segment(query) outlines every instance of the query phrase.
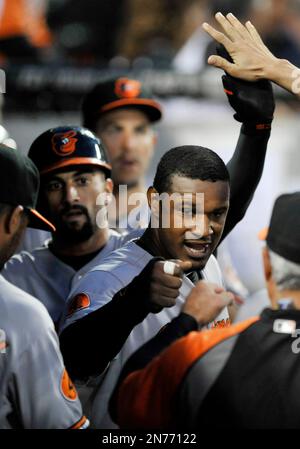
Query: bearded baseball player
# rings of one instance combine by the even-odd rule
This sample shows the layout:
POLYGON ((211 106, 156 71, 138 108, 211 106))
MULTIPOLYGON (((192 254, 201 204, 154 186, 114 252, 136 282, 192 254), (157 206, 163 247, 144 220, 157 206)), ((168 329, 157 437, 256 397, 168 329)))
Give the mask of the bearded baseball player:
MULTIPOLYGON (((60 353, 58 340, 51 320, 46 310, 39 301, 5 280, 1 275, 0 278, 0 429, 53 429, 84 428, 88 426, 88 421, 82 414, 82 410, 76 390, 69 378, 60 353)), ((36 206, 39 184, 39 174, 32 161, 16 150, 0 144, 0 270, 16 249, 27 225, 54 232, 55 227, 36 211, 36 206)))
MULTIPOLYGON (((98 390, 96 386, 90 383, 84 391, 90 388, 93 400, 90 415, 94 426, 104 428, 113 426, 107 414, 107 402, 122 366, 135 349, 157 333, 173 318, 179 314, 186 299, 198 281, 204 280, 222 288, 222 277, 216 259, 212 254, 220 241, 229 207, 230 192, 228 171, 223 161, 211 150, 193 145, 172 149, 165 154, 159 163, 153 185, 148 191, 149 207, 154 218, 157 210, 162 209, 162 217, 169 216, 170 220, 167 228, 160 219, 157 226, 152 227, 152 219, 142 237, 115 251, 98 266, 85 275, 72 291, 64 320, 61 327, 61 347, 66 365, 73 379, 87 379, 100 373, 116 353, 118 349, 122 349, 115 359, 111 362, 98 390), (175 195, 179 196, 178 200, 171 203, 165 210, 161 199, 155 200, 155 194, 175 195), (101 348, 97 359, 94 348, 89 351, 85 346, 86 341, 103 341, 105 338, 105 348, 101 348), (196 227, 195 222, 188 221, 183 223, 184 212, 189 213, 194 217, 203 218, 203 228, 201 232, 196 227), (175 275, 172 266, 152 259, 159 258, 166 261, 177 260, 180 273, 175 275), (197 212, 197 194, 204 195, 204 208, 197 212), (191 200, 183 205, 182 200, 187 193, 191 200), (175 225, 178 218, 182 218, 181 225, 175 225), (164 272, 169 275, 167 280, 162 278, 164 272), (110 309, 110 317, 106 312, 110 309), (123 347, 120 337, 122 333, 123 347)), ((215 309, 208 326, 229 326, 229 315, 224 303, 222 308, 215 309)))
POLYGON ((58 322, 64 309, 65 303, 72 287, 84 274, 95 266, 112 251, 137 235, 141 235, 142 231, 135 231, 130 235, 121 235, 102 223, 102 228, 97 223, 97 214, 102 206, 97 205, 98 196, 109 194, 113 189, 110 177, 110 166, 103 147, 91 131, 81 127, 67 126, 53 128, 44 132, 33 142, 28 155, 38 168, 41 178, 38 207, 56 226, 56 231, 43 247, 37 248, 31 252, 24 251, 10 259, 5 266, 2 274, 7 280, 40 300, 45 306, 54 322, 58 322))

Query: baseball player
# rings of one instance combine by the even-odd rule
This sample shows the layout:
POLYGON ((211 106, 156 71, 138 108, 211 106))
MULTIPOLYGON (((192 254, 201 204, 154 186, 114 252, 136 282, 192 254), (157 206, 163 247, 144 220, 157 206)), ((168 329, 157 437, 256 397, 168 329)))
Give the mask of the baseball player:
MULTIPOLYGON (((112 165, 112 177, 114 184, 114 193, 118 206, 118 215, 109 214, 112 219, 109 226, 116 227, 121 233, 126 229, 147 226, 149 219, 146 197, 145 178, 150 161, 154 152, 158 134, 153 127, 161 118, 162 108, 140 81, 123 77, 118 77, 100 82, 85 96, 82 106, 83 124, 99 136, 107 149, 112 165), (133 196, 144 192, 138 203, 127 201, 133 196)), ((222 77, 225 92, 235 112, 234 118, 243 124, 234 154, 227 166, 230 174, 231 184, 231 204, 224 231, 224 237, 229 234, 234 227, 244 216, 253 196, 262 174, 266 152, 274 110, 274 101, 271 84, 267 82, 249 84, 233 78, 227 74, 222 77)), ((236 282, 236 276, 232 277, 228 273, 235 273, 230 263, 230 257, 226 257, 225 283, 240 295, 244 292, 241 282, 236 282)), ((227 250, 223 246, 223 253, 227 250)))
POLYGON ((32 144, 28 155, 38 167, 41 177, 41 184, 38 207, 56 226, 56 231, 45 245, 30 252, 22 252, 9 260, 5 266, 2 273, 5 278, 28 293, 38 298, 45 306, 54 322, 58 322, 62 313, 67 298, 73 285, 89 270, 95 266, 113 250, 120 247, 128 240, 141 234, 141 231, 135 231, 130 235, 122 235, 110 229, 102 223, 102 228, 97 225, 97 215, 102 206, 96 205, 99 194, 108 195, 112 190, 112 182, 110 178, 110 167, 104 150, 98 139, 88 130, 81 127, 66 126, 51 129, 41 134, 32 144))
MULTIPOLYGON (((60 353, 58 340, 51 320, 44 307, 34 298, 8 282, 0 275, 0 429, 52 429, 85 428, 89 423, 82 414, 81 405, 75 388, 69 378, 60 353)), ((54 226, 35 210, 39 184, 39 173, 31 161, 16 150, 0 144, 0 270, 15 250, 27 225, 53 231, 54 226)))
MULTIPOLYGON (((112 165, 112 177, 114 184, 114 194, 118 208, 109 210, 110 226, 122 232, 138 227, 145 228, 148 223, 148 211, 145 177, 157 140, 157 133, 152 126, 162 118, 162 107, 140 81, 121 77, 98 83, 85 97, 82 105, 83 125, 91 130, 103 141, 112 165), (142 194, 138 199, 138 204, 128 201, 129 196, 142 194), (131 221, 128 216, 134 211, 131 221)), ((262 174, 274 109, 274 101, 271 86, 267 84, 261 86, 254 83, 248 84, 228 76, 223 77, 224 88, 230 102, 236 113, 234 118, 243 123, 235 152, 228 165, 231 181, 231 207, 224 231, 224 237, 232 230, 245 214, 262 174)), ((41 246, 46 238, 44 234, 37 235, 27 233, 21 248, 31 251, 36 246, 41 246)))
MULTIPOLYGON (((113 325, 118 315, 123 322, 133 323, 132 330, 117 357, 112 361, 98 391, 96 383, 88 384, 84 392, 90 387, 93 400, 89 414, 95 427, 105 428, 113 426, 107 414, 107 402, 122 366, 133 351, 163 328, 170 320, 178 315, 186 298, 200 278, 222 287, 222 277, 216 260, 212 254, 221 239, 229 206, 229 174, 223 161, 213 151, 201 147, 187 146, 173 149, 166 153, 159 163, 153 185, 147 192, 152 212, 162 207, 162 203, 152 204, 151 193, 170 194, 177 192, 183 195, 188 192, 193 195, 193 202, 184 206, 194 210, 196 203, 196 193, 204 193, 204 228, 200 234, 195 227, 195 223, 188 222, 178 227, 173 222, 174 217, 182 216, 183 205, 180 203, 170 204, 170 224, 166 229, 160 221, 158 227, 151 227, 151 222, 141 238, 128 244, 112 253, 99 266, 95 267, 80 280, 71 293, 65 319, 61 327, 61 349, 67 366, 73 379, 85 379, 100 373, 105 365, 115 354, 115 341, 119 330, 113 325), (179 260, 190 265, 184 268, 185 273, 174 291, 170 292, 168 286, 164 285, 147 293, 146 282, 141 280, 136 289, 131 288, 131 295, 139 299, 121 303, 123 295, 116 301, 115 296, 126 287, 152 261, 153 257, 179 260), (143 297, 149 295, 149 301, 153 303, 153 293, 163 300, 162 308, 144 311, 144 301, 140 300, 141 292, 143 297), (86 347, 85 341, 105 341, 106 350, 99 350, 99 358, 98 367, 94 348, 90 350, 86 347), (109 322, 105 325, 107 307, 114 311, 109 322), (137 318, 134 324, 132 315, 137 318)), ((209 326, 229 326, 228 312, 226 307, 214 316, 209 326)), ((159 274, 150 272, 149 276, 153 279, 159 274)), ((170 275, 174 272, 166 270, 170 275)))
POLYGON ((271 309, 265 309, 259 317, 254 317, 225 329, 197 332, 197 323, 202 323, 198 308, 198 297, 190 298, 190 304, 186 304, 185 312, 196 318, 189 328, 185 320, 183 328, 179 321, 174 321, 158 336, 141 348, 130 360, 124 368, 119 386, 111 402, 111 411, 114 418, 121 427, 139 429, 169 429, 200 430, 209 428, 238 429, 247 428, 284 429, 299 428, 300 401, 297 392, 299 385, 298 378, 300 374, 298 330, 300 323, 300 192, 282 195, 275 202, 269 228, 265 233, 267 247, 263 250, 264 271, 271 304, 271 309), (181 336, 185 333, 185 337, 178 340, 177 335, 181 336))
MULTIPOLYGON (((140 81, 123 77, 101 81, 87 94, 83 101, 82 107, 83 125, 93 131, 102 141, 107 150, 112 166, 112 179, 114 183, 114 194, 119 204, 117 224, 121 231, 129 227, 142 226, 146 227, 148 223, 148 207, 146 199, 140 205, 140 219, 136 224, 128 222, 127 216, 136 205, 129 204, 119 191, 119 186, 126 185, 128 195, 141 192, 146 194, 145 176, 157 142, 157 133, 153 127, 162 117, 162 107, 140 81), (126 210, 121 210, 123 204, 126 210)), ((235 111, 235 119, 242 123, 239 139, 233 156, 227 165, 230 174, 231 184, 231 204, 224 231, 224 238, 243 217, 249 205, 262 174, 274 110, 274 101, 271 84, 267 82, 263 84, 246 83, 224 74, 222 79, 225 91, 231 105, 235 111)), ((134 215, 138 214, 137 208, 134 215)))

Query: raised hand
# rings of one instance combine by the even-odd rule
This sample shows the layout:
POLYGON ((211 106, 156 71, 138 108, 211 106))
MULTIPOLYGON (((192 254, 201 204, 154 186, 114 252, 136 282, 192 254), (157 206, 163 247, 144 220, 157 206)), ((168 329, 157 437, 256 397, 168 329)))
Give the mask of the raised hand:
POLYGON ((221 13, 217 13, 215 17, 217 21, 221 26, 224 32, 219 31, 207 23, 203 23, 203 28, 211 37, 224 46, 232 58, 233 62, 231 62, 221 56, 215 55, 209 57, 208 62, 209 64, 222 69, 232 76, 243 79, 247 81, 256 81, 262 79, 269 79, 268 74, 270 68, 278 63, 278 59, 273 55, 265 45, 253 24, 249 21, 244 25, 231 13, 225 17, 221 13))

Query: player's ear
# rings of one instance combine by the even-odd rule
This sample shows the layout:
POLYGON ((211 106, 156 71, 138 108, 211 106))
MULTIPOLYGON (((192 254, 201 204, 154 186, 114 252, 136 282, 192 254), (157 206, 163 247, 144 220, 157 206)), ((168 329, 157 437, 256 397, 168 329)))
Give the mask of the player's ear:
POLYGON ((272 267, 271 267, 269 251, 268 251, 267 247, 264 247, 262 251, 263 263, 264 271, 266 282, 270 281, 271 277, 272 277, 272 267))
POLYGON ((6 215, 4 224, 6 232, 11 235, 15 233, 19 228, 21 224, 23 215, 24 213, 24 209, 23 207, 19 205, 19 206, 12 208, 6 215))
POLYGON ((271 303, 274 307, 276 306, 277 296, 277 288, 276 283, 273 278, 272 271, 272 267, 270 257, 270 255, 267 247, 264 247, 262 251, 263 259, 264 273, 265 275, 266 285, 271 303))
POLYGON ((152 139, 152 143, 154 147, 157 145, 158 139, 158 133, 155 131, 153 131, 152 139))
POLYGON ((111 178, 107 178, 105 181, 105 191, 108 193, 112 193, 113 191, 113 186, 114 188, 113 182, 111 178))

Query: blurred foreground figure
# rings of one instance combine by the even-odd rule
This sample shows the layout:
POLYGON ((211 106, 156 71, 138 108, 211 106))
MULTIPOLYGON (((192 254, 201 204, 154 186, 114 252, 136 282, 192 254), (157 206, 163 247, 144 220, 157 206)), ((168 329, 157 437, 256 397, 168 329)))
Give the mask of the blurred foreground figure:
POLYGON ((18 62, 40 62, 42 57, 43 50, 48 48, 52 41, 51 33, 47 25, 45 18, 45 14, 48 0, 3 0, 0 4, 0 51, 6 58, 11 59, 18 60, 18 62))
MULTIPOLYGON (((82 415, 82 409, 75 389, 69 378, 64 366, 53 324, 45 308, 34 298, 8 282, 0 275, 0 429, 53 429, 82 428, 87 427, 88 421, 82 415)), ((37 169, 31 161, 16 150, 0 144, 0 270, 13 254, 27 225, 34 227, 54 231, 54 226, 35 210, 39 185, 39 175, 37 169)))

